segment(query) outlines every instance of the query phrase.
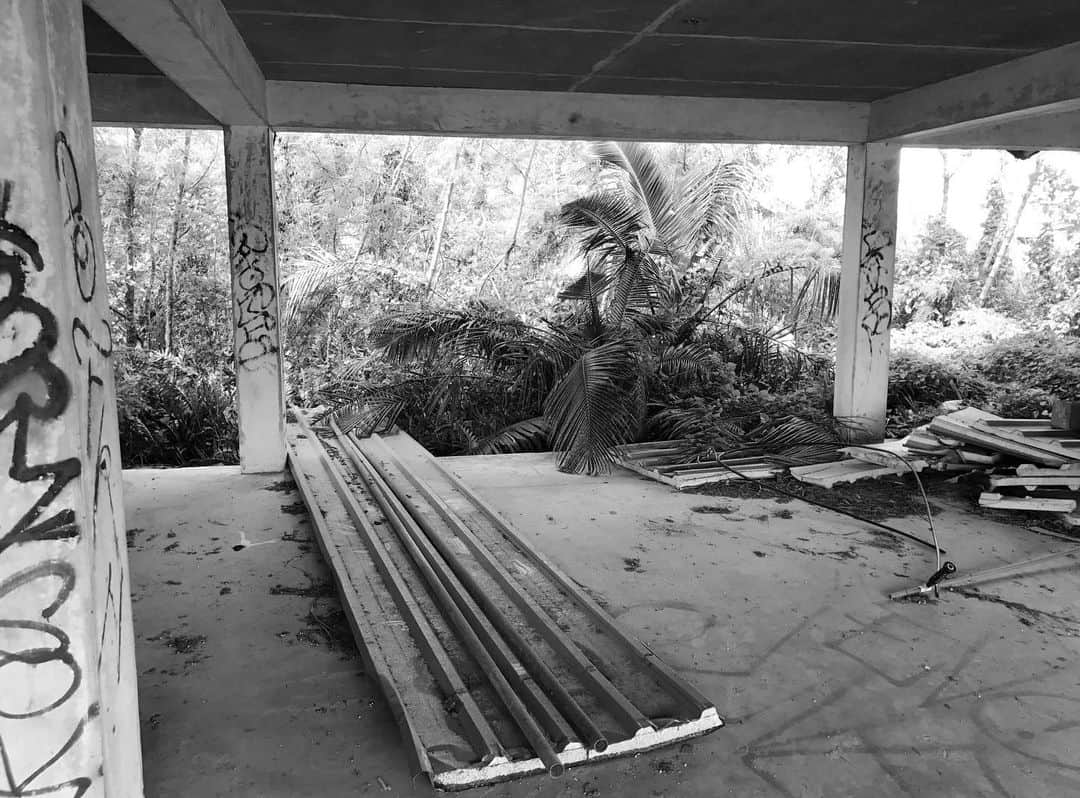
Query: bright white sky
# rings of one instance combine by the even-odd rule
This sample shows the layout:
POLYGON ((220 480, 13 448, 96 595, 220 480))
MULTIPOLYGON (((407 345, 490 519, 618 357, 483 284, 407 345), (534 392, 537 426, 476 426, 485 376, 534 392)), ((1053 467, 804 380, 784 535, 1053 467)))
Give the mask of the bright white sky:
MULTIPOLYGON (((1080 186, 1080 152, 1044 152, 1026 161, 1019 161, 1007 153, 991 150, 958 151, 951 150, 949 164, 954 173, 951 183, 948 215, 950 223, 967 236, 970 247, 977 241, 985 213, 984 203, 988 186, 995 176, 1001 175, 1010 210, 1015 208, 1037 159, 1066 172, 1080 186)), ((898 230, 899 245, 903 248, 914 246, 915 238, 924 228, 928 217, 938 212, 941 204, 943 166, 940 151, 920 148, 906 148, 902 151, 898 230)), ((799 158, 789 162, 775 163, 770 175, 773 195, 783 197, 793 204, 799 204, 810 199, 812 158, 799 158)), ((1032 234, 1042 225, 1043 208, 1033 199, 1026 208, 1016 237, 1032 234)), ((1014 247, 1022 245, 1014 241, 1014 247)))
MULTIPOLYGON (((1025 161, 1019 161, 1007 153, 991 150, 951 151, 950 167, 956 170, 950 186, 949 222, 966 235, 972 244, 979 236, 985 213, 984 203, 988 186, 996 175, 1002 175, 1004 189, 1010 208, 1014 208, 1025 188, 1037 160, 1065 171, 1080 185, 1080 152, 1045 152, 1025 161)), ((942 185, 942 160, 939 150, 910 148, 902 150, 899 222, 899 236, 903 240, 923 229, 927 218, 940 208, 942 185)), ((1017 235, 1022 236, 1035 233, 1043 220, 1043 208, 1033 200, 1026 208, 1017 235)))

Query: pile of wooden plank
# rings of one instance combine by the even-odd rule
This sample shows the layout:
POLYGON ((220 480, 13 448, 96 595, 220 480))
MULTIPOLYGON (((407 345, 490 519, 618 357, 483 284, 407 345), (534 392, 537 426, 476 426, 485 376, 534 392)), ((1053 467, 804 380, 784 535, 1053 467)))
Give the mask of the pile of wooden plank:
POLYGON ((630 444, 620 447, 620 465, 634 472, 679 489, 705 484, 730 481, 744 478, 763 479, 772 477, 784 470, 783 466, 763 456, 700 460, 695 458, 691 446, 685 439, 646 443, 630 444))
POLYGON ((980 496, 980 505, 988 508, 1060 513, 1069 525, 1080 526, 1080 517, 1076 513, 1080 492, 1080 414, 1071 409, 1080 405, 1074 402, 1057 402, 1051 419, 1005 419, 971 407, 936 417, 925 427, 915 430, 904 442, 905 449, 914 455, 927 458, 931 468, 953 471, 981 469, 991 471, 990 489, 980 496))
POLYGON ((829 489, 840 483, 850 483, 865 479, 875 479, 887 476, 901 475, 913 471, 921 471, 927 467, 927 461, 919 458, 906 451, 901 440, 892 439, 879 444, 842 447, 838 452, 844 459, 824 463, 790 468, 790 474, 797 480, 829 489))

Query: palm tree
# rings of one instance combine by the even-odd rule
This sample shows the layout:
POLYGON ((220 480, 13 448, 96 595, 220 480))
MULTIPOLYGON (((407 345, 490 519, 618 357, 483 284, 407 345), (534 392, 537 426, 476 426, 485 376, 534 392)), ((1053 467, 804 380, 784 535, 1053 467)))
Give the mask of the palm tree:
MULTIPOLYGON (((617 447, 644 434, 648 417, 663 405, 661 395, 702 377, 722 359, 698 339, 702 326, 752 335, 724 313, 750 286, 787 268, 769 263, 752 274, 733 275, 724 260, 728 244, 746 203, 747 171, 739 162, 724 161, 682 176, 670 174, 643 144, 595 144, 593 154, 601 189, 562 207, 560 224, 580 236, 583 273, 560 292, 561 317, 532 325, 481 302, 453 310, 424 307, 380 319, 369 338, 393 362, 427 364, 432 395, 446 396, 460 379, 489 379, 503 387, 522 417, 520 421, 469 446, 475 453, 518 450, 547 442, 556 453, 560 470, 593 473, 608 471, 617 458, 617 447)), ((389 421, 407 397, 386 388, 366 392, 337 414, 347 426, 389 421)), ((756 342, 767 341, 769 351, 786 358, 783 347, 758 332, 756 342)))

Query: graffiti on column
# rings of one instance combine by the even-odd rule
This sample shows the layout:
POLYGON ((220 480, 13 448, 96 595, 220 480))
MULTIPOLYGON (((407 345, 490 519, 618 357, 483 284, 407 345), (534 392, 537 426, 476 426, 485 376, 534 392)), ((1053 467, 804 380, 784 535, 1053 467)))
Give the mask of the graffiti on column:
MULTIPOLYGON (((76 584, 75 570, 71 564, 59 559, 48 560, 15 573, 0 582, 0 631, 21 642, 21 648, 0 651, 0 719, 23 720, 42 717, 66 703, 75 693, 82 681, 82 670, 70 651, 70 639, 62 629, 49 621, 66 600, 76 584), (4 670, 10 667, 24 679, 27 668, 48 673, 52 690, 31 696, 28 702, 24 691, 3 688, 4 670), (3 608, 12 593, 17 597, 22 591, 27 596, 41 596, 37 618, 8 618, 3 608), (52 590, 42 591, 42 583, 52 590)), ((18 762, 19 770, 0 735, 0 759, 3 763, 6 786, 0 781, 0 795, 13 796, 71 795, 78 798, 86 793, 92 782, 90 777, 82 776, 47 785, 49 771, 78 743, 89 720, 97 714, 97 706, 92 706, 86 717, 79 720, 70 731, 60 735, 55 746, 36 752, 35 762, 18 762)), ((19 601, 13 602, 26 612, 29 600, 19 601)))
MULTIPOLYGON (((27 506, 6 528, 0 527, 0 568, 15 549, 51 541, 82 539, 92 553, 107 545, 107 567, 98 667, 100 672, 106 637, 115 637, 119 658, 123 573, 115 507, 113 454, 105 438, 107 397, 112 338, 108 323, 94 306, 102 276, 93 231, 85 215, 78 169, 64 133, 55 137, 55 167, 60 193, 63 226, 78 294, 70 330, 72 347, 86 387, 86 450, 80 452, 74 438, 56 434, 50 425, 72 411, 72 379, 53 360, 62 333, 54 310, 27 293, 37 274, 57 271, 61 264, 46 263, 36 240, 9 218, 14 185, 0 182, 0 328, 6 339, 0 350, 0 434, 11 434, 10 464, 4 464, 14 490, 8 495, 27 506), (94 465, 93 478, 83 477, 91 504, 80 528, 70 502, 58 499, 66 486, 83 475, 83 462, 94 465), (43 455, 44 442, 52 440, 51 447, 71 445, 72 456, 55 460, 43 455), (98 542, 99 526, 109 530, 113 540, 98 542)), ((73 701, 85 679, 86 663, 79 662, 59 614, 82 577, 63 552, 52 549, 37 562, 0 578, 0 718, 15 721, 49 717, 73 701)), ((101 713, 95 700, 77 720, 55 723, 55 739, 29 750, 19 745, 22 737, 17 730, 0 737, 0 796, 85 795, 92 783, 91 773, 72 778, 69 753, 77 747, 88 724, 101 713)))
POLYGON ((32 426, 45 424, 60 417, 67 409, 71 393, 70 382, 61 369, 49 359, 58 341, 57 320, 52 310, 25 294, 29 275, 46 269, 37 242, 23 229, 6 219, 12 188, 10 182, 4 182, 0 218, 0 277, 6 277, 7 293, 0 298, 0 325, 13 337, 0 366, 0 433, 14 427, 9 476, 17 482, 27 484, 45 483, 44 489, 8 530, 0 530, 0 558, 11 546, 35 541, 67 539, 78 536, 74 510, 63 509, 39 521, 65 486, 81 474, 81 460, 76 456, 48 462, 37 462, 29 448, 29 437, 32 426))
POLYGON ((107 404, 105 388, 113 347, 112 330, 107 319, 102 319, 93 306, 98 278, 98 265, 92 230, 84 214, 81 186, 75 160, 65 135, 61 132, 56 135, 55 161, 65 215, 65 231, 70 239, 73 267, 85 313, 75 315, 72 322, 71 336, 77 362, 82 369, 88 393, 84 423, 87 431, 85 462, 95 464, 89 521, 90 549, 96 552, 101 545, 110 547, 105 578, 105 603, 101 616, 98 662, 100 671, 107 648, 107 640, 111 635, 115 641, 116 681, 120 679, 120 649, 122 642, 122 604, 119 600, 124 588, 124 572, 118 565, 122 554, 120 549, 122 536, 117 526, 116 501, 114 496, 113 455, 110 444, 104 439, 107 404), (107 518, 109 541, 99 541, 99 520, 107 518))
POLYGON ((869 221, 864 219, 862 224, 861 251, 859 270, 861 284, 860 299, 861 303, 860 326, 865 333, 871 350, 882 343, 882 337, 890 328, 893 309, 891 289, 891 277, 886 259, 886 250, 894 245, 892 233, 877 230, 869 221))
POLYGON ((277 297, 274 281, 266 276, 274 270, 270 252, 270 239, 265 229, 256 224, 246 223, 234 214, 231 226, 231 253, 236 307, 236 359, 239 366, 248 369, 257 368, 261 359, 278 351, 277 321, 274 306, 277 297))
MULTIPOLYGON (((71 397, 71 381, 50 358, 60 339, 56 316, 48 307, 26 294, 29 279, 47 268, 37 243, 22 227, 8 220, 13 185, 5 180, 0 201, 0 277, 5 278, 6 292, 0 299, 0 327, 12 338, 0 361, 0 434, 11 429, 12 445, 8 476, 28 489, 8 496, 29 496, 27 509, 6 529, 0 529, 0 566, 9 550, 38 542, 78 538, 79 534, 74 511, 68 507, 49 513, 64 487, 81 475, 81 460, 75 456, 54 460, 39 457, 30 433, 40 433, 67 411, 71 397), (41 485, 40 493, 29 487, 41 485)), ((0 718, 17 721, 45 716, 67 703, 79 688, 84 672, 70 651, 70 637, 53 619, 76 585, 75 566, 61 559, 50 558, 0 579, 0 632, 15 643, 0 648, 0 718), (44 686, 27 697, 26 690, 3 684, 8 677, 25 686, 28 677, 42 676, 44 686)), ((88 716, 59 734, 55 744, 35 753, 32 763, 14 756, 0 736, 0 754, 6 786, 0 781, 0 794, 16 796, 70 792, 79 797, 88 790, 92 781, 86 775, 57 784, 48 784, 50 771, 74 747, 82 735, 88 716)), ((80 279, 80 291, 93 285, 94 276, 85 274, 80 279)))

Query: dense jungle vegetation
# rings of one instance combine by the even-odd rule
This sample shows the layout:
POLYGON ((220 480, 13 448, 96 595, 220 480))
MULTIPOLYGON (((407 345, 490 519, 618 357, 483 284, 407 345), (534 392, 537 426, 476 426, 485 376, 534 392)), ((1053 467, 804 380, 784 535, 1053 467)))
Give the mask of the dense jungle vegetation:
MULTIPOLYGON (((647 145, 292 134, 277 139, 276 182, 287 382, 292 403, 335 411, 349 425, 396 421, 437 454, 555 449, 566 470, 601 471, 611 463, 611 445, 634 439, 690 435, 719 450, 746 443, 811 444, 836 427, 829 414, 844 186, 845 153, 837 148, 695 145, 647 145)), ((1080 397, 1080 198, 1068 164, 1041 154, 1021 162, 1004 153, 978 162, 990 175, 976 200, 950 197, 950 183, 969 166, 967 153, 942 153, 934 188, 915 187, 933 207, 916 230, 901 230, 895 293, 890 421, 897 434, 934 414, 942 400, 957 399, 1012 416, 1045 414, 1053 395, 1080 397), (959 210, 972 211, 982 220, 972 234, 952 226, 959 210)), ((96 134, 113 318, 119 344, 117 379, 124 464, 178 465, 236 461, 236 441, 225 203, 220 133, 105 128, 96 134)))

